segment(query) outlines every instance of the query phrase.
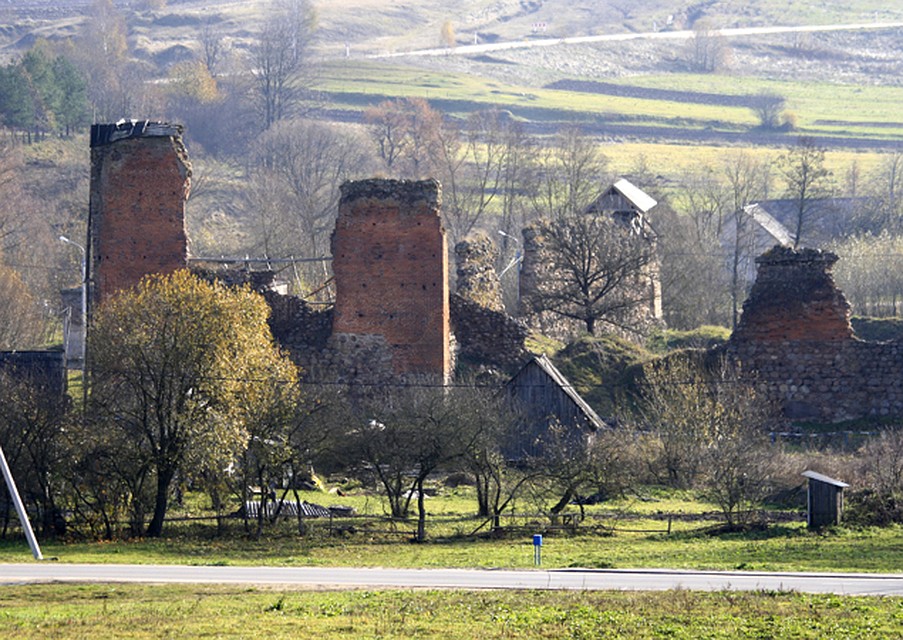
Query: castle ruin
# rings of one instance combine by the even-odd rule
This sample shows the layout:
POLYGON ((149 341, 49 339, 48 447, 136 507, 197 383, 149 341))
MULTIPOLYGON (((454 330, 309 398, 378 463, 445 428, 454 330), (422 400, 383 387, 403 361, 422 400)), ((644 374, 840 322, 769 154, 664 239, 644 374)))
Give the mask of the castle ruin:
POLYGON ((181 135, 182 126, 148 121, 130 122, 114 124, 96 124, 91 126, 91 165, 87 255, 88 305, 92 308, 114 292, 135 286, 146 274, 168 273, 187 266, 188 240, 185 225, 185 203, 189 194, 191 169, 181 135))

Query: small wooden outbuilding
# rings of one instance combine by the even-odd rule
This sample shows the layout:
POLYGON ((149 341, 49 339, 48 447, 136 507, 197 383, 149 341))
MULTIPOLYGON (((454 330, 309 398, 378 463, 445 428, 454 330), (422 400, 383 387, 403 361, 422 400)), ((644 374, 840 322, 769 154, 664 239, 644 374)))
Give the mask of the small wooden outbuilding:
POLYGON ((553 424, 559 424, 567 430, 569 438, 574 440, 591 438, 599 430, 607 426, 545 355, 540 355, 531 359, 511 379, 507 384, 508 395, 513 404, 522 414, 521 430, 516 438, 504 448, 508 459, 518 460, 528 456, 542 455, 542 442, 553 424))
POLYGON ((820 528, 826 526, 837 525, 841 522, 843 507, 843 489, 849 486, 848 484, 816 472, 807 470, 801 474, 808 479, 807 524, 809 528, 820 528))

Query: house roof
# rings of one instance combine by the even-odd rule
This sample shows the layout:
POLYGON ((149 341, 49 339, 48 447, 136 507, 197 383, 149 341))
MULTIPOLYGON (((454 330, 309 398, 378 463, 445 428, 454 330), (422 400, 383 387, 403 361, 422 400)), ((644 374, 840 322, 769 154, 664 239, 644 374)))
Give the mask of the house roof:
POLYGON ((526 363, 509 381, 509 385, 516 380, 525 369, 534 365, 540 368, 574 403, 585 417, 589 426, 595 430, 606 428, 606 424, 586 402, 564 376, 544 354, 535 357, 526 363))
MULTIPOLYGON (((802 234, 802 244, 815 247, 821 246, 852 231, 857 214, 869 205, 869 199, 861 197, 839 197, 837 198, 820 198, 809 200, 806 224, 802 234)), ((800 205, 795 199, 774 199, 760 201, 744 207, 743 211, 751 216, 756 223, 779 243, 788 247, 793 241, 793 232, 800 205)))
POLYGON ((791 234, 785 226, 770 214, 761 206, 757 203, 743 207, 744 212, 751 216, 755 222, 779 243, 783 246, 791 246, 793 243, 791 234))
POLYGON ((642 214, 646 213, 658 203, 651 197, 626 179, 621 178, 598 196, 586 209, 585 213, 595 213, 610 212, 623 209, 625 200, 632 209, 642 214))
POLYGON ((622 178, 613 184, 610 190, 615 190, 634 205, 637 209, 643 213, 647 212, 657 204, 657 201, 626 179, 622 178))
POLYGON ((811 480, 813 480, 834 486, 840 488, 845 488, 851 486, 848 484, 843 482, 818 473, 810 470, 806 470, 801 475, 811 480))

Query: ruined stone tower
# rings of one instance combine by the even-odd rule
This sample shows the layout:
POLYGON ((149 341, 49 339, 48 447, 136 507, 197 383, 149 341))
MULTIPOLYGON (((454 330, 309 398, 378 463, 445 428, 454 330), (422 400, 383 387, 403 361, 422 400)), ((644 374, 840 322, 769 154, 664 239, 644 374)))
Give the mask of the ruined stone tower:
POLYGON ((88 261, 89 303, 92 308, 110 294, 135 285, 147 274, 171 272, 186 266, 188 246, 184 210, 190 186, 190 165, 181 138, 182 126, 148 121, 93 125, 91 129, 91 170, 88 233, 88 261))
POLYGON ((790 341, 829 342, 850 340, 854 334, 850 322, 851 309, 842 292, 836 287, 831 270, 838 259, 837 255, 825 251, 810 249, 795 250, 787 247, 776 246, 756 259, 758 270, 756 281, 743 307, 742 316, 731 338, 731 342, 781 342, 790 341))
POLYGON ((336 229, 331 237, 336 296, 333 324, 333 339, 347 338, 367 342, 374 338, 385 342, 396 375, 424 375, 445 381, 451 373, 449 314, 448 265, 445 234, 439 214, 440 192, 437 181, 405 181, 373 179, 342 184, 336 229))

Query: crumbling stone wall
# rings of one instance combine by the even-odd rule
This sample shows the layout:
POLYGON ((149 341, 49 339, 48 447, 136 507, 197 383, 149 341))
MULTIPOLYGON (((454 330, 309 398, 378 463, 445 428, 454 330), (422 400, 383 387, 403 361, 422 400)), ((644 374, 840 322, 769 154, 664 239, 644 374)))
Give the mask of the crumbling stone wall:
POLYGON ((134 286, 146 275, 153 273, 167 273, 186 267, 188 247, 184 210, 190 187, 191 167, 181 138, 182 126, 145 121, 108 125, 93 125, 91 129, 91 170, 89 216, 89 302, 95 306, 111 293, 134 286))
POLYGON ((436 180, 412 181, 373 179, 342 184, 338 215, 332 241, 333 268, 336 296, 332 332, 335 339, 341 334, 357 336, 381 336, 391 355, 391 369, 397 375, 424 375, 446 380, 451 372, 448 277, 448 263, 445 232, 439 215, 440 189, 436 180))
MULTIPOLYGON (((273 273, 240 271, 195 264, 192 270, 201 277, 237 286, 247 284, 264 294, 272 310, 270 324, 274 337, 303 369, 305 379, 311 382, 377 384, 422 377, 446 381, 452 372, 456 347, 472 362, 503 368, 518 367, 525 357, 526 326, 502 312, 500 288, 494 269, 496 256, 492 242, 485 235, 462 245, 458 285, 473 300, 456 300, 455 323, 460 336, 457 341, 451 331, 446 241, 439 214, 440 188, 435 180, 417 182, 374 179, 343 184, 336 227, 332 240, 336 294, 335 307, 314 307, 297 298, 270 291, 273 273)), ((185 230, 184 207, 190 186, 190 168, 179 126, 152 122, 132 122, 114 125, 94 125, 91 135, 91 200, 89 210, 89 301, 92 306, 117 290, 133 286, 146 274, 171 272, 187 265, 188 238, 185 230)))
POLYGON ((500 281, 496 269, 499 252, 494 242, 484 232, 478 232, 459 242, 455 247, 457 282, 456 294, 489 310, 502 312, 504 308, 500 281))
POLYGON ((718 351, 740 362, 742 374, 763 387, 767 398, 778 404, 788 419, 824 421, 838 421, 869 417, 903 416, 903 344, 896 342, 865 342, 855 338, 850 322, 850 307, 842 293, 835 285, 831 270, 838 257, 830 252, 776 247, 757 259, 758 275, 750 295, 743 307, 743 315, 729 343, 718 351))
POLYGON ((508 315, 504 311, 488 308, 457 294, 451 296, 450 306, 452 326, 458 349, 458 361, 467 364, 475 364, 493 367, 506 371, 512 372, 521 366, 531 357, 524 345, 530 330, 524 322, 508 315))
POLYGON ((794 250, 786 247, 776 246, 756 259, 757 277, 749 296, 744 305, 741 318, 732 337, 733 341, 767 342, 801 340, 813 342, 848 341, 854 334, 850 323, 851 309, 842 292, 836 287, 831 271, 838 258, 834 253, 811 249, 794 250))

